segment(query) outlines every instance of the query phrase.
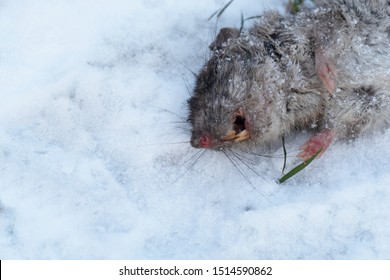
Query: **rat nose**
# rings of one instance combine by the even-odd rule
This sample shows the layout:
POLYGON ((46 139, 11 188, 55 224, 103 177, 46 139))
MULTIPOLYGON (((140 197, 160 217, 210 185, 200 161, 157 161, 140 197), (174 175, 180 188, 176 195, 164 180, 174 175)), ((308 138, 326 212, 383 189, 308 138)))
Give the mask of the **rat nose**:
POLYGON ((202 135, 199 139, 199 146, 203 148, 210 148, 211 146, 212 141, 211 141, 210 137, 206 135, 202 135))
POLYGON ((204 135, 198 136, 193 136, 191 140, 191 145, 195 148, 212 148, 213 144, 213 142, 212 138, 208 135, 202 134, 204 135))

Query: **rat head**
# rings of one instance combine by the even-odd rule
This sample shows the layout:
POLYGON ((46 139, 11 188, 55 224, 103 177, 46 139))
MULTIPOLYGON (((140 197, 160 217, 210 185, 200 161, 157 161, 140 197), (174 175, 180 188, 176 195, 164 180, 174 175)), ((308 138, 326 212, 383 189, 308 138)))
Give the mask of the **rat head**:
POLYGON ((237 33, 224 30, 223 35, 219 34, 216 40, 211 46, 213 53, 211 58, 202 69, 197 77, 193 96, 188 100, 189 110, 189 121, 192 127, 191 145, 196 148, 204 148, 218 150, 226 148, 251 144, 260 144, 269 143, 275 140, 281 130, 278 113, 280 113, 275 104, 279 103, 277 95, 281 88, 276 88, 282 79, 278 78, 279 69, 274 59, 267 54, 267 44, 258 44, 265 47, 253 47, 252 41, 238 37, 237 33))
POLYGON ((191 146, 198 148, 206 148, 218 150, 225 147, 229 147, 236 143, 246 140, 250 138, 250 133, 248 125, 248 120, 245 111, 245 100, 246 84, 240 74, 240 65, 226 57, 224 58, 214 56, 201 71, 197 78, 196 85, 193 96, 188 100, 190 114, 189 115, 189 121, 192 126, 191 146))

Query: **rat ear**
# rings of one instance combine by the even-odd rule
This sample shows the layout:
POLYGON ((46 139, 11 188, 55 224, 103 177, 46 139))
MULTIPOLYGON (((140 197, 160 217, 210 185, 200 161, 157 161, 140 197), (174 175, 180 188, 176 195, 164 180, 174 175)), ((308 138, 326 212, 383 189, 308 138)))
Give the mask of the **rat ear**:
POLYGON ((240 34, 239 30, 235 28, 222 28, 216 38, 214 42, 209 46, 210 50, 214 50, 223 48, 226 44, 230 38, 238 38, 240 34))

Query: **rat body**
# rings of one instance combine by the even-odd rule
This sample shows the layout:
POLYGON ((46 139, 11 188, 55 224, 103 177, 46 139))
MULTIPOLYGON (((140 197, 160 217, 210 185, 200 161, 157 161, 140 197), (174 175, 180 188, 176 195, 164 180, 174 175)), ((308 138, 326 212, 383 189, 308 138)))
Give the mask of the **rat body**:
POLYGON ((231 28, 222 29, 212 45, 212 56, 202 69, 197 77, 193 96, 188 100, 189 108, 189 121, 192 127, 191 143, 193 147, 218 150, 232 147, 250 148, 275 143, 283 136, 299 130, 312 130, 317 133, 302 146, 301 158, 308 159, 322 148, 322 153, 334 139, 343 139, 354 138, 363 133, 389 126, 390 118, 390 2, 383 0, 359 1, 343 0, 321 2, 316 9, 304 11, 295 16, 284 17, 274 12, 267 12, 247 33, 231 28))

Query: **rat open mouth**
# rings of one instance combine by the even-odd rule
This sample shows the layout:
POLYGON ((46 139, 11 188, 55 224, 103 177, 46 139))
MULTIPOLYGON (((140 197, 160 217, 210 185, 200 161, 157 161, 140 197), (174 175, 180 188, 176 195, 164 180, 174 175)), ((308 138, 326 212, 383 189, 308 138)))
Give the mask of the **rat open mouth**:
POLYGON ((237 113, 235 119, 233 123, 233 129, 229 131, 228 132, 223 139, 223 141, 229 141, 233 140, 235 142, 239 142, 247 139, 250 138, 250 134, 247 128, 246 129, 246 124, 245 117, 242 112, 238 112, 240 113, 237 113))

